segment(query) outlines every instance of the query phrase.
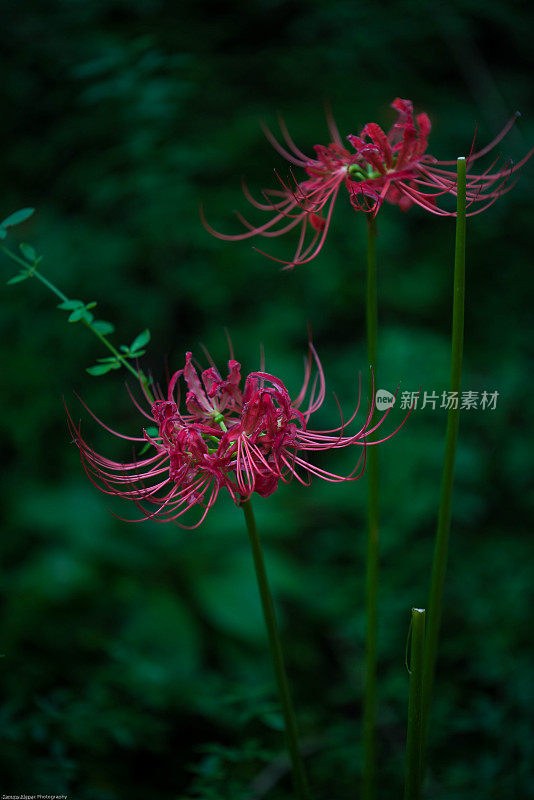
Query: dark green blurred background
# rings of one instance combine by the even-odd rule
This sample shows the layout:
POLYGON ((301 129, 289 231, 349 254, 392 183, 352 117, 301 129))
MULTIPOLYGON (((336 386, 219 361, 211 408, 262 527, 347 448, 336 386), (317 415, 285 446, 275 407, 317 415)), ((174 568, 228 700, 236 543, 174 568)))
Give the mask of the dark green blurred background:
MULTIPOLYGON (((238 357, 249 371, 258 367, 259 345, 264 343, 268 367, 294 390, 299 386, 308 319, 327 375, 329 398, 316 423, 328 428, 337 412, 332 391, 350 408, 359 369, 365 372, 364 323, 365 224, 341 194, 327 244, 318 259, 285 274, 246 243, 225 244, 208 236, 198 218, 201 201, 212 224, 226 232, 241 231, 232 211, 249 212, 239 187, 242 174, 254 190, 275 185, 273 167, 287 175, 287 167, 262 136, 260 118, 275 128, 279 110, 303 151, 328 140, 322 104, 329 99, 343 136, 374 120, 388 127, 395 117, 388 107, 395 96, 409 98, 432 118, 431 152, 452 159, 469 149, 476 121, 480 146, 490 140, 518 107, 524 117, 498 150, 505 156, 520 159, 534 139, 532 100, 532 12, 521 2, 465 0, 455 3, 256 0, 232 3, 95 0, 2 2, 2 198, 0 218, 25 205, 36 206, 36 216, 9 235, 8 244, 30 241, 43 256, 42 271, 73 297, 99 301, 100 316, 115 321, 119 345, 149 326, 153 337, 144 365, 159 377, 182 366, 185 351, 205 345, 222 368, 227 357, 224 326, 229 328, 238 357)), ((76 389, 95 412, 127 434, 143 424, 128 398, 121 372, 94 379, 84 369, 104 354, 86 329, 68 324, 44 287, 33 281, 3 288, 0 312, 4 407, 2 415, 4 525, 1 540, 1 792, 64 793, 77 800, 244 799, 276 778, 282 739, 259 604, 242 515, 223 497, 200 530, 190 532, 168 525, 121 523, 109 513, 134 511, 99 494, 86 480, 67 430, 61 396, 83 417, 88 440, 111 457, 127 458, 130 453, 86 415, 72 394, 76 389)), ((445 800, 533 798, 532 556, 528 475, 534 389, 529 371, 532 203, 533 177, 530 163, 513 192, 469 224, 464 389, 500 391, 497 409, 462 413, 450 561, 426 796, 445 800)), ((333 486, 316 482, 310 490, 291 484, 256 505, 317 800, 358 797, 364 617, 365 483, 333 486)), ((380 606, 379 798, 401 797, 408 680, 403 657, 411 605, 425 606, 443 452, 445 412, 418 410, 382 452, 382 576, 380 606)), ((448 384, 453 224, 413 208, 407 215, 388 205, 379 214, 380 386, 442 391, 448 384)), ((288 799, 291 785, 283 768, 268 797, 288 799)), ((270 242, 272 253, 289 258, 296 239, 270 242)), ((3 281, 17 271, 2 255, 3 281)), ((343 469, 349 461, 328 458, 329 467, 343 469)))

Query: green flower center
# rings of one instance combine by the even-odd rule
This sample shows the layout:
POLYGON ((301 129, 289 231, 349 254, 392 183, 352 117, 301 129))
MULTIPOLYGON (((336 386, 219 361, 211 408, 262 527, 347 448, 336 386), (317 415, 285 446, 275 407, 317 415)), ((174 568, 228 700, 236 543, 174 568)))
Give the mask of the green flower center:
POLYGON ((370 180, 381 177, 381 174, 370 165, 368 165, 366 169, 362 166, 358 164, 351 164, 347 170, 349 177, 352 181, 359 182, 370 180))

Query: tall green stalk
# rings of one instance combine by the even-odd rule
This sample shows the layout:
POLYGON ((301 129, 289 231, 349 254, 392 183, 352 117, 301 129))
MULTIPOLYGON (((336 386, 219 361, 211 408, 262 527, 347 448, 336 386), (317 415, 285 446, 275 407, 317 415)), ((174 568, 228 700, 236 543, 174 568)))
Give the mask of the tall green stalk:
MULTIPOLYGON (((378 448, 370 447, 367 451, 368 494, 367 511, 368 528, 366 566, 366 618, 367 622, 365 660, 365 678, 363 720, 363 772, 362 795, 363 800, 374 800, 376 793, 376 776, 375 736, 377 695, 376 677, 377 665, 377 604, 379 557, 379 477, 378 448)), ((369 397, 371 402, 375 393, 376 379, 377 315, 377 287, 375 245, 376 233, 376 220, 369 214, 367 222, 367 272, 366 317, 368 361, 372 369, 369 385, 369 397)))
POLYGON ((466 159, 462 157, 457 159, 457 205, 454 280, 451 375, 450 390, 456 393, 457 400, 456 407, 450 406, 448 412, 445 451, 439 511, 432 572, 428 612, 428 621, 424 662, 423 741, 426 746, 434 681, 446 570, 451 517, 451 505, 453 488, 454 468, 460 413, 460 399, 464 328, 465 271, 466 223, 466 159))
POLYGON ((406 756, 405 800, 420 800, 422 785, 422 719, 424 646, 425 636, 425 609, 413 608, 411 622, 410 684, 409 697, 406 756))
POLYGON ((260 542, 251 501, 247 500, 241 504, 245 517, 251 548, 269 643, 270 651, 284 717, 286 740, 292 766, 294 785, 297 797, 301 800, 308 800, 309 792, 306 775, 299 748, 296 720, 290 693, 272 597, 269 586, 260 542))

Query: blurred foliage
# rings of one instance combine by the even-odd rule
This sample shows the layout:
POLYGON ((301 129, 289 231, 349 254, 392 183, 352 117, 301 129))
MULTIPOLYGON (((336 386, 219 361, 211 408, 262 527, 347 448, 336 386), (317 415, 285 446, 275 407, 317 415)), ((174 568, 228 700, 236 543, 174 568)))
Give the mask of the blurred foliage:
MULTIPOLYGON (((389 103, 397 95, 410 98, 433 118, 432 152, 449 159, 469 149, 475 126, 480 144, 491 139, 517 107, 525 116, 501 146, 505 157, 520 158, 534 138, 530 73, 532 13, 522 2, 463 0, 449 3, 254 0, 229 4, 154 0, 31 0, 4 4, 0 32, 3 84, 1 217, 29 205, 38 213, 7 236, 11 247, 29 241, 43 257, 42 271, 71 297, 95 298, 123 342, 149 327, 153 337, 142 365, 164 382, 166 370, 181 367, 185 350, 206 346, 220 366, 228 358, 224 326, 230 330, 237 356, 249 370, 257 367, 262 342, 269 367, 294 390, 299 386, 308 320, 327 375, 329 398, 317 421, 327 425, 337 413, 332 390, 347 409, 354 400, 359 368, 366 374, 364 340, 364 223, 340 196, 330 235, 320 258, 287 274, 253 250, 249 241, 229 245, 209 237, 198 220, 200 202, 213 225, 229 233, 241 230, 232 210, 249 211, 239 186, 243 174, 251 187, 271 186, 287 167, 261 134, 260 117, 275 128, 279 109, 302 150, 328 140, 322 101, 328 97, 342 133, 354 132, 369 119, 390 125, 389 103)), ((126 452, 82 410, 73 389, 112 427, 130 434, 142 425, 118 373, 91 378, 84 369, 106 353, 83 327, 69 326, 42 285, 28 281, 4 289, 0 315, 5 410, 0 418, 4 451, 1 607, 1 791, 68 794, 80 800, 244 800, 254 795, 288 799, 290 784, 250 555, 240 513, 223 497, 200 530, 120 522, 107 509, 126 516, 124 505, 110 503, 87 482, 66 428, 62 394, 97 450, 120 457, 126 452)), ((532 167, 528 165, 513 192, 469 225, 464 388, 500 391, 497 410, 462 414, 452 540, 426 797, 442 800, 534 799, 532 652, 532 496, 528 487, 533 388, 527 344, 532 340, 530 242, 532 167)), ((357 797, 364 623, 365 480, 353 485, 282 486, 273 497, 256 503, 316 798, 357 797)), ((382 579, 380 597, 380 798, 401 796, 408 684, 403 655, 411 605, 425 606, 444 439, 445 413, 416 410, 400 434, 382 449, 382 579)), ((379 216, 380 383, 387 388, 442 390, 448 385, 453 224, 415 209, 406 214, 385 206, 379 216)), ((287 258, 296 240, 272 241, 272 254, 287 258)), ((2 257, 5 281, 17 271, 2 257)))

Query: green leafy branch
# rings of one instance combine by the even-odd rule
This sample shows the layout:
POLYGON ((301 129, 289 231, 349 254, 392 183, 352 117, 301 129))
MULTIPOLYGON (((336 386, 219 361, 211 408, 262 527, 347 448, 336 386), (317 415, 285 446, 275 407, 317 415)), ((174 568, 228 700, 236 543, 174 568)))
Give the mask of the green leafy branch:
MULTIPOLYGON (((0 245, 0 250, 20 267, 19 272, 8 280, 7 284, 11 285, 35 277, 62 301, 57 306, 61 311, 69 312, 68 323, 80 322, 92 331, 112 355, 98 359, 96 364, 87 368, 87 372, 94 376, 103 375, 112 370, 119 369, 123 366, 141 381, 147 394, 151 396, 149 387, 150 381, 141 370, 136 369, 130 362, 139 358, 145 354, 147 345, 150 340, 150 333, 147 328, 137 336, 130 345, 120 345, 117 350, 107 337, 115 331, 113 324, 105 320, 95 318, 93 310, 97 305, 96 301, 85 303, 81 300, 70 298, 49 281, 37 268, 42 260, 42 256, 38 256, 34 248, 26 243, 20 243, 19 248, 20 254, 12 251, 4 245, 0 245)), ((0 240, 4 240, 10 228, 27 220, 34 212, 34 208, 24 208, 10 215, 0 223, 0 240)))

